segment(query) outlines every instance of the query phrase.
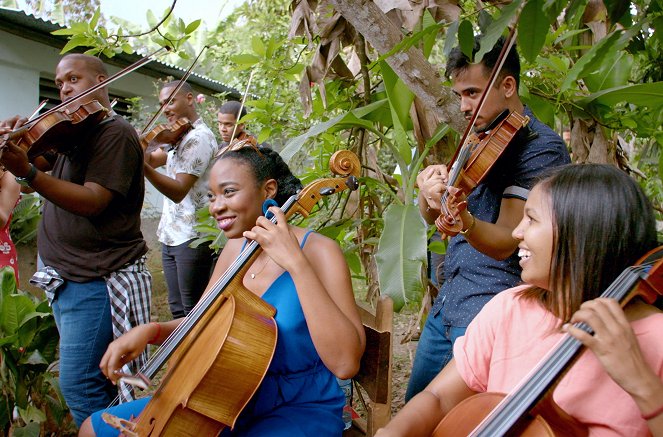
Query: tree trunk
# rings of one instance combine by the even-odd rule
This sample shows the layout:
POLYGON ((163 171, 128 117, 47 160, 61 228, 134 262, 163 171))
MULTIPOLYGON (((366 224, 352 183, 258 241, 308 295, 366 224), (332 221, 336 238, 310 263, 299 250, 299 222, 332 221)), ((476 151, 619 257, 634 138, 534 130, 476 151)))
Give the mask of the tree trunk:
MULTIPOLYGON (((432 112, 437 120, 448 124, 461 133, 466 125, 466 121, 458 109, 457 98, 450 89, 441 85, 440 75, 425 58, 421 50, 415 47, 410 48, 388 57, 386 61, 394 71, 420 100, 426 109, 432 112)), ((329 0, 335 9, 364 36, 365 40, 382 55, 393 49, 402 39, 402 33, 377 6, 370 0, 329 0)))

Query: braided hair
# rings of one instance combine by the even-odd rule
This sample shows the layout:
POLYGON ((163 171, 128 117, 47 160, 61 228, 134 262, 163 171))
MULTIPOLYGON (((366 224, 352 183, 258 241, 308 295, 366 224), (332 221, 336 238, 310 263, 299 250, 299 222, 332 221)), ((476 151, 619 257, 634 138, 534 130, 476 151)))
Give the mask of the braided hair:
POLYGON ((279 205, 283 205, 288 198, 298 192, 302 187, 301 181, 293 175, 288 166, 277 152, 269 148, 261 147, 244 147, 239 149, 226 152, 220 155, 216 160, 233 159, 239 161, 249 166, 256 180, 256 184, 260 186, 265 180, 274 179, 277 183, 277 192, 274 199, 279 205))

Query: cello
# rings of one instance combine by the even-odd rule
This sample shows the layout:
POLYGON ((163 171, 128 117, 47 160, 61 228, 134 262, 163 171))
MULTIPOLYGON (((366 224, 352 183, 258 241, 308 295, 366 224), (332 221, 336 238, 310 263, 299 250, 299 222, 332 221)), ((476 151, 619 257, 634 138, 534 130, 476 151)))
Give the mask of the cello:
MULTIPOLYGON (((482 393, 469 397, 454 407, 442 420, 432 434, 433 437, 450 437, 471 436, 493 437, 507 435, 538 436, 575 436, 586 435, 587 430, 559 408, 552 399, 552 392, 557 383, 584 348, 581 342, 570 335, 565 334, 547 356, 542 359, 523 381, 510 393, 506 395, 498 393, 482 393)), ((617 299, 623 307, 635 297, 639 297, 644 301, 652 305, 663 293, 663 245, 645 254, 636 264, 625 269, 601 295, 601 297, 617 299)), ((591 329, 586 323, 576 323, 575 326, 591 334, 591 329)))
MULTIPOLYGON (((168 371, 160 386, 135 423, 118 420, 107 414, 101 416, 109 423, 119 428, 125 435, 216 435, 226 427, 233 427, 239 415, 259 386, 270 364, 276 344, 276 325, 274 319, 275 309, 242 285, 247 270, 260 253, 260 246, 253 241, 246 245, 238 257, 213 285, 137 376, 147 384, 167 359, 168 371)), ((297 212, 306 217, 321 198, 346 189, 358 188, 359 160, 352 152, 342 151, 332 155, 330 166, 333 172, 344 177, 315 180, 280 206, 288 218, 297 212)))

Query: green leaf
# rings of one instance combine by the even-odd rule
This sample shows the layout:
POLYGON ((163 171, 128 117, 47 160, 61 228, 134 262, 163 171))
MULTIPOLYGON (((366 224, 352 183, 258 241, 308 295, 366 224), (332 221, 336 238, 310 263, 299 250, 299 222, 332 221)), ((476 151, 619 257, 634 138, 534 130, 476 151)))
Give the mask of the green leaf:
POLYGON ((445 36, 446 36, 444 44, 443 53, 447 57, 456 44, 458 31, 460 22, 456 20, 448 27, 445 36))
POLYGON ((417 206, 393 204, 384 212, 384 229, 380 238, 377 251, 375 255, 381 292, 390 296, 394 301, 394 310, 399 311, 409 302, 420 302, 424 291, 423 273, 427 257, 427 227, 421 217, 417 206))
POLYGON ((270 136, 273 130, 269 127, 264 127, 260 132, 257 138, 257 143, 262 143, 266 141, 270 136))
MULTIPOLYGON (((372 63, 374 64, 385 60, 389 57, 397 53, 406 51, 411 47, 416 45, 419 41, 423 40, 426 47, 427 47, 431 40, 434 42, 437 34, 444 23, 434 23, 425 27, 420 31, 416 32, 413 34, 405 37, 391 48, 390 50, 382 55, 372 63)), ((429 53, 430 51, 428 48, 424 48, 424 55, 428 57, 427 49, 429 53)))
POLYGON ((266 53, 266 48, 262 40, 259 36, 255 35, 253 35, 251 39, 251 45, 254 52, 255 53, 261 57, 265 57, 266 53))
POLYGON ((586 76, 584 81, 591 93, 592 92, 623 86, 628 84, 634 60, 632 55, 624 51, 619 51, 607 55, 599 70, 586 76))
POLYGON ((579 59, 569 72, 561 86, 561 91, 563 92, 569 89, 573 83, 580 78, 584 78, 588 74, 600 69, 603 62, 612 58, 612 54, 625 48, 632 37, 639 32, 640 28, 644 25, 644 21, 624 32, 618 30, 601 40, 579 59))
POLYGON ((548 16, 550 24, 560 16, 560 15, 567 3, 567 0, 545 0, 543 8, 546 12, 548 16))
POLYGON ((33 312, 35 307, 35 306, 31 299, 24 295, 16 294, 4 298, 2 308, 0 308, 2 316, 2 320, 0 320, 0 326, 6 335, 10 335, 17 332, 25 316, 33 312))
POLYGON ((544 0, 528 0, 521 13, 518 26, 518 47, 519 51, 525 58, 529 62, 534 63, 545 42, 547 33, 550 23, 543 7, 544 0))
POLYGON ((203 20, 199 19, 188 24, 185 29, 184 33, 188 35, 195 31, 200 25, 202 21, 203 20))
POLYGON ((40 424, 37 422, 29 422, 26 426, 13 428, 13 437, 40 437, 40 424))
POLYGON ((24 422, 29 423, 33 423, 37 424, 46 421, 46 416, 43 411, 31 404, 25 409, 19 408, 19 413, 24 422))
POLYGON ((16 282, 13 269, 8 266, 4 266, 0 271, 0 307, 1 309, 3 300, 11 295, 17 291, 16 282))
POLYGON ((58 29, 51 32, 52 35, 73 35, 80 32, 72 28, 64 28, 62 29, 58 29))
POLYGON ((630 2, 623 0, 604 0, 605 7, 609 14, 610 22, 615 23, 619 22, 624 15, 629 11, 630 2))
POLYGON ((8 396, 0 396, 0 429, 7 429, 11 420, 11 413, 13 410, 13 404, 8 396))
POLYGON ((423 14, 422 25, 423 29, 420 33, 424 33, 423 40, 423 48, 422 48, 424 56, 427 58, 429 57, 434 46, 440 29, 443 23, 438 24, 435 20, 428 9, 425 9, 423 14), (428 29, 431 30, 425 33, 423 32, 428 29))
POLYGON ((414 99, 414 95, 410 90, 385 61, 379 63, 392 116, 393 133, 400 157, 406 165, 412 160, 412 154, 406 131, 406 127, 409 120, 409 113, 414 99))
MULTIPOLYGON (((371 113, 384 107, 388 102, 384 99, 356 109, 333 118, 329 120, 315 125, 310 128, 305 133, 294 138, 287 142, 280 155, 287 164, 292 158, 302 147, 309 139, 314 137, 343 122, 347 124, 355 123, 363 127, 360 121, 371 113)), ((371 127, 370 123, 367 127, 371 127)))
POLYGON ((481 41, 480 48, 475 57, 474 62, 479 63, 483 58, 483 56, 493 48, 495 44, 513 20, 516 15, 522 1, 523 0, 517 0, 502 9, 499 18, 492 22, 487 28, 481 41))
POLYGON ((260 61, 260 58, 254 55, 250 54, 241 54, 237 55, 234 55, 230 57, 231 61, 239 65, 245 65, 250 66, 254 65, 260 61))
POLYGON ((458 36, 459 46, 462 52, 467 58, 471 60, 473 59, 474 37, 474 33, 472 23, 468 20, 463 20, 460 24, 458 30, 458 36))
POLYGON ((92 18, 89 23, 89 27, 92 29, 94 29, 97 25, 101 14, 100 9, 100 7, 97 7, 92 18))
POLYGON ((71 38, 62 49, 60 53, 61 54, 67 53, 69 51, 76 47, 80 46, 87 45, 88 39, 84 36, 78 35, 71 38))
POLYGON ((663 82, 656 82, 642 84, 622 86, 600 91, 592 94, 576 102, 580 107, 585 107, 596 103, 607 106, 613 106, 623 102, 627 102, 637 106, 644 106, 653 109, 660 108, 663 104, 663 82))
POLYGON ((361 260, 360 259, 356 252, 352 251, 353 252, 347 251, 344 254, 347 263, 352 273, 356 275, 361 274, 362 270, 361 260))
POLYGON ((555 107, 547 100, 531 94, 529 93, 527 97, 523 96, 523 100, 530 108, 534 114, 538 119, 544 123, 549 126, 555 126, 555 107))
POLYGON ((160 20, 158 20, 151 9, 146 11, 146 20, 148 24, 151 28, 155 27, 156 25, 160 20))
POLYGON ((3 331, 3 335, 4 336, 0 337, 0 346, 14 344, 18 341, 18 337, 19 338, 17 333, 11 335, 7 335, 7 333, 3 331))
POLYGON ((428 246, 428 250, 434 253, 439 254, 445 254, 446 252, 447 246, 446 242, 436 241, 431 241, 428 246))

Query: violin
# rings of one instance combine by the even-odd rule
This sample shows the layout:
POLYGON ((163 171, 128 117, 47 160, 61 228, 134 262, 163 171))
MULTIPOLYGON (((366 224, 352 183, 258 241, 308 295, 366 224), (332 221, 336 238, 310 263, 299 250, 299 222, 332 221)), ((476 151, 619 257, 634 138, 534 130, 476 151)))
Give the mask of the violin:
POLYGON ((472 131, 489 93, 493 89, 508 54, 515 42, 515 33, 516 29, 514 25, 504 44, 475 110, 466 128, 458 149, 447 167, 451 169, 446 190, 441 199, 441 212, 435 223, 439 231, 446 236, 456 236, 462 229, 462 223, 458 218, 460 213, 468 207, 465 201, 458 203, 458 196, 467 195, 480 183, 520 129, 528 124, 529 118, 508 110, 503 111, 492 124, 497 124, 485 133, 475 135, 472 131), (450 194, 449 187, 459 188, 459 192, 454 195, 450 194))
POLYGON ((185 134, 192 128, 192 124, 186 117, 182 117, 171 124, 164 124, 158 125, 146 133, 140 136, 140 141, 146 154, 150 153, 163 144, 170 144, 172 145, 178 143, 185 134))
POLYGON ((182 87, 203 53, 209 46, 204 46, 180 80, 170 93, 167 99, 163 101, 159 108, 150 119, 139 135, 140 140, 145 154, 150 153, 158 148, 162 144, 175 144, 192 128, 192 124, 186 117, 182 117, 172 124, 164 124, 153 127, 157 119, 164 111, 166 106, 182 87))
MULTIPOLYGON (((529 123, 529 117, 506 110, 492 123, 493 126, 486 131, 479 134, 471 134, 452 160, 449 165, 451 169, 447 186, 459 188, 461 193, 468 195, 486 177, 492 167, 503 154, 516 135, 529 123)), ((439 231, 448 236, 455 236, 461 231, 463 223, 457 219, 461 211, 467 207, 467 202, 457 203, 457 199, 460 194, 450 195, 448 188, 443 195, 441 202, 442 208, 440 216, 436 219, 435 224, 439 231)))
POLYGON ((46 115, 13 131, 3 135, 3 145, 9 140, 27 152, 30 161, 52 149, 62 152, 66 152, 72 148, 72 139, 79 135, 83 135, 96 125, 108 115, 109 111, 96 100, 81 104, 75 101, 54 112, 50 112, 46 115))
MULTIPOLYGON (((556 405, 552 399, 552 391, 567 369, 584 348, 581 342, 566 333, 550 353, 537 364, 524 381, 517 384, 517 388, 507 395, 499 393, 483 393, 469 397, 452 409, 442 420, 432 434, 433 437, 449 437, 472 436, 493 437, 506 435, 541 436, 578 436, 587 434, 587 428, 578 423, 556 405)), ((654 304, 659 297, 663 295, 663 245, 645 254, 634 266, 627 267, 600 296, 616 299, 623 307, 637 296, 649 304, 654 304)), ((576 323, 575 326, 592 334, 591 328, 586 323, 576 323)))
MULTIPOLYGON (((166 340, 138 374, 125 381, 143 382, 145 388, 163 365, 168 362, 168 371, 152 398, 135 422, 128 422, 106 413, 102 414, 102 419, 128 436, 153 436, 162 435, 185 436, 217 435, 226 427, 233 427, 239 415, 257 390, 266 373, 276 346, 277 329, 274 317, 276 309, 243 286, 244 275, 261 251, 259 244, 252 240, 226 271, 166 340)), ((291 196, 281 207, 287 219, 298 213, 306 218, 321 198, 347 189, 356 190, 361 166, 356 154, 346 150, 336 152, 330 159, 330 170, 341 177, 320 179, 312 182, 295 195, 291 196)))
POLYGON ((226 145, 221 148, 217 154, 219 156, 227 152, 237 150, 244 147, 250 147, 257 148, 257 139, 254 137, 243 132, 241 135, 236 138, 234 138, 226 145))
POLYGON ((98 83, 69 100, 62 102, 33 120, 1 137, 0 150, 5 147, 8 141, 16 144, 27 152, 30 161, 52 149, 65 152, 71 149, 72 143, 71 139, 83 134, 96 125, 108 115, 110 110, 96 100, 89 100, 84 103, 80 103, 84 98, 151 61, 154 56, 163 50, 171 50, 165 47, 155 51, 131 65, 98 83))

